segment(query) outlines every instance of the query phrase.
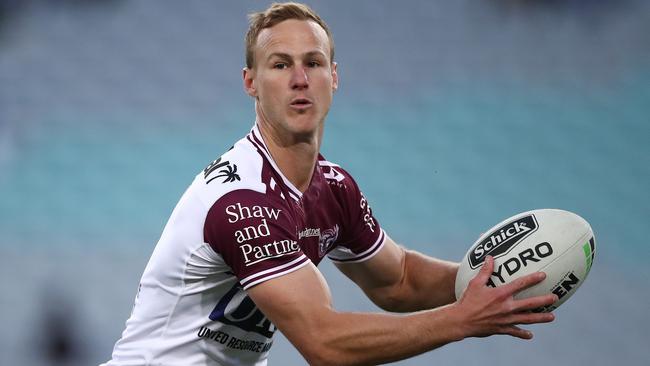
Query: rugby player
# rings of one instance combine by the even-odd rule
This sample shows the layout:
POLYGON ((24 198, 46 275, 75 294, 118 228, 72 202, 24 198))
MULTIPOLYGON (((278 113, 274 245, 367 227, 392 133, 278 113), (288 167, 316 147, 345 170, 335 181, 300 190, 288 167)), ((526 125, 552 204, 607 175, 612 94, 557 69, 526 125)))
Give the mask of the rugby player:
POLYGON ((326 117, 338 84, 337 65, 334 61, 334 45, 328 25, 311 9, 303 4, 283 3, 251 15, 246 41, 246 66, 243 70, 243 87, 255 102, 256 119, 250 132, 198 174, 175 208, 144 271, 131 315, 107 365, 265 365, 275 331, 279 329, 312 365, 379 364, 407 358, 465 338, 504 334, 529 340, 533 335, 517 325, 553 321, 553 314, 529 311, 555 302, 555 294, 516 301, 512 295, 543 280, 544 273, 536 273, 495 289, 486 286, 494 264, 490 257, 459 300, 454 297, 454 283, 458 264, 425 256, 398 245, 382 229, 353 177, 343 167, 325 159, 319 152, 326 117), (339 312, 333 308, 328 287, 316 266, 326 256, 378 306, 390 312, 364 313, 339 312))

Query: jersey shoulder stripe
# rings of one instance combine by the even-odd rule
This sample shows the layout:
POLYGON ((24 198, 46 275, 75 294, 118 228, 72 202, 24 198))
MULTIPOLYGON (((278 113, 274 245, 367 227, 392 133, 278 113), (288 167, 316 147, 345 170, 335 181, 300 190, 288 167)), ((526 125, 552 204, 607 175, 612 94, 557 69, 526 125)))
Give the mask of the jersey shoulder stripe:
POLYGON ((241 280, 240 282, 244 289, 247 289, 255 285, 260 283, 283 275, 294 271, 306 265, 310 262, 308 257, 304 254, 301 254, 299 257, 290 262, 256 273, 241 280))
POLYGON ((364 251, 359 253, 355 253, 351 250, 345 247, 341 246, 338 247, 328 255, 329 259, 336 263, 357 263, 362 262, 368 260, 378 253, 384 245, 386 237, 385 232, 381 228, 379 236, 375 242, 371 247, 364 251))

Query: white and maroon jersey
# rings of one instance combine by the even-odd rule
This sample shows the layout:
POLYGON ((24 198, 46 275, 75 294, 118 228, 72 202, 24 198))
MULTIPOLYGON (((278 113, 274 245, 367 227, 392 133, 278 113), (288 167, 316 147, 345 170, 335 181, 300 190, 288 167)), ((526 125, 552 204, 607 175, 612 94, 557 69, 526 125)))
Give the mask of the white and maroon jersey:
POLYGON ((256 126, 252 131, 196 177, 175 208, 143 274, 133 310, 120 340, 116 343, 111 360, 106 365, 265 365, 275 327, 257 308, 245 291, 253 286, 299 269, 310 262, 316 265, 326 256, 337 262, 359 262, 369 259, 382 248, 385 235, 375 219, 367 202, 354 180, 345 170, 320 156, 308 189, 303 194, 278 170, 256 126))

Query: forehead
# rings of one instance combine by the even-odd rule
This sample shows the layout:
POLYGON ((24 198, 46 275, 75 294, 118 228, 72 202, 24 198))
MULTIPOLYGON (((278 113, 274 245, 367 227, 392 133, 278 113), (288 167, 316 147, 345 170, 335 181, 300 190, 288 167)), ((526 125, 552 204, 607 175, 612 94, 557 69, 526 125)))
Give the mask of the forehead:
POLYGON ((319 51, 328 57, 330 56, 329 40, 326 32, 321 26, 312 21, 291 19, 280 22, 272 27, 263 29, 259 34, 257 39, 255 52, 264 59, 264 55, 269 55, 273 53, 279 52, 291 54, 300 54, 308 52, 319 51))

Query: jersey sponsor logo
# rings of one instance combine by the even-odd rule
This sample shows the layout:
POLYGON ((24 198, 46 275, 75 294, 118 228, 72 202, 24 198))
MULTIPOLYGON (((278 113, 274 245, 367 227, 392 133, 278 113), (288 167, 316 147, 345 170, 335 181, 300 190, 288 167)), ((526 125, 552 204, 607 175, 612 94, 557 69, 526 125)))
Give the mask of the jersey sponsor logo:
POLYGON ((204 179, 207 179, 213 172, 217 171, 217 174, 206 181, 206 185, 215 179, 220 178, 224 178, 223 183, 233 182, 242 180, 237 173, 237 166, 234 164, 232 164, 228 161, 222 161, 221 157, 209 164, 204 170, 204 179))
POLYGON ((361 194, 360 207, 363 213, 363 220, 366 226, 368 226, 369 230, 374 233, 376 225, 372 215, 372 210, 369 205, 368 202, 362 192, 361 194))
POLYGON ((320 228, 306 228, 303 230, 298 232, 298 238, 299 240, 305 237, 321 237, 320 228))
POLYGON ((269 259, 276 258, 299 252, 300 248, 297 241, 288 239, 276 240, 270 243, 259 245, 244 244, 240 245, 240 249, 244 258, 244 265, 249 266, 269 259))
POLYGON ((240 230, 235 230, 235 238, 238 244, 241 244, 257 238, 270 236, 270 232, 267 219, 277 221, 279 215, 282 210, 256 205, 250 207, 241 205, 241 203, 227 206, 225 211, 228 216, 228 222, 232 224, 239 222, 239 221, 254 218, 261 218, 261 223, 258 225, 251 225, 244 227, 240 230))
POLYGON ((231 349, 242 350, 259 353, 267 352, 271 347, 274 341, 266 342, 261 342, 250 340, 240 339, 220 330, 213 330, 203 325, 198 331, 197 336, 200 338, 208 339, 221 344, 231 349))
POLYGON ((256 226, 254 225, 249 226, 245 227, 241 230, 236 230, 235 234, 235 238, 238 244, 241 244, 248 241, 262 237, 270 236, 270 231, 266 219, 262 219, 260 224, 256 226))
POLYGON ((488 254, 496 258, 506 253, 523 239, 537 230, 538 225, 534 215, 529 215, 517 219, 506 224, 490 233, 489 237, 479 243, 472 249, 471 253, 468 257, 470 267, 474 269, 481 265, 488 254))
POLYGON ((263 218, 265 217, 270 219, 277 220, 279 215, 282 210, 261 206, 254 205, 250 207, 246 206, 242 206, 240 202, 236 204, 227 206, 225 212, 229 216, 228 221, 230 223, 235 223, 242 220, 246 219, 255 218, 263 218))
POLYGON ((323 232, 319 239, 319 253, 320 257, 323 257, 336 241, 339 235, 339 226, 335 225, 334 227, 323 231, 323 232))
POLYGON ((244 260, 244 265, 249 266, 269 259, 283 256, 298 252, 300 250, 297 241, 288 239, 282 240, 276 240, 259 245, 250 243, 252 240, 271 236, 270 228, 268 224, 268 220, 277 221, 282 210, 263 206, 254 205, 249 207, 238 203, 226 207, 225 212, 227 214, 229 223, 234 224, 244 220, 248 220, 252 218, 262 219, 253 225, 249 225, 235 231, 234 235, 244 260))
MULTIPOLYGON (((210 320, 215 321, 234 326, 249 332, 255 332, 267 338, 271 338, 275 332, 276 328, 256 306, 254 302, 249 298, 239 283, 236 283, 219 301, 209 316, 210 320)), ((224 340, 225 336, 221 336, 220 340, 224 340)))

